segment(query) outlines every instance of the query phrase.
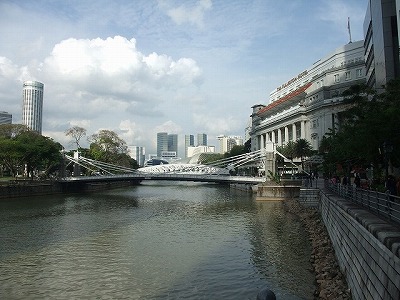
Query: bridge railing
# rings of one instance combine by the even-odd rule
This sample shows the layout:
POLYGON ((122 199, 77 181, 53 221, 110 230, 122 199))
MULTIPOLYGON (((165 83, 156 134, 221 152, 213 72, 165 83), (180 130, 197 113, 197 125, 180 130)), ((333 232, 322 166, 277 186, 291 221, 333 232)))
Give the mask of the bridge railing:
POLYGON ((339 196, 359 205, 369 210, 378 216, 383 217, 396 223, 400 225, 400 197, 387 193, 383 193, 375 191, 360 188, 350 185, 345 185, 338 183, 334 183, 326 179, 325 184, 325 188, 339 196))

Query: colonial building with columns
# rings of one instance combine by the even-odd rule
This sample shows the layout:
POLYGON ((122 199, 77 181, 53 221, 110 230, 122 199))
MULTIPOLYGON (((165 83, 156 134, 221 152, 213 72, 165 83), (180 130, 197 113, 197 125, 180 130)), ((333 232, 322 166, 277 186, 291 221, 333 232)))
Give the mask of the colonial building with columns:
POLYGON ((251 139, 251 150, 255 151, 264 148, 267 142, 272 142, 279 146, 285 145, 288 141, 295 141, 300 138, 307 139, 316 151, 323 136, 332 130, 337 130, 340 126, 340 113, 345 110, 346 106, 343 102, 342 93, 354 84, 365 83, 365 70, 363 41, 357 41, 342 46, 326 57, 317 61, 309 68, 281 85, 271 92, 268 105, 256 104, 252 108, 250 135, 251 139))

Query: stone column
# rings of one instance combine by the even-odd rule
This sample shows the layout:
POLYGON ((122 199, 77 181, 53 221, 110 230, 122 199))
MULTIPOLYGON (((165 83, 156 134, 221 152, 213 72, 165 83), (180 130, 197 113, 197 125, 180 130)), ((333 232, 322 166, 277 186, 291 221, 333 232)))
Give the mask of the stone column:
POLYGON ((265 148, 265 176, 267 181, 270 181, 269 177, 268 179, 269 171, 271 171, 273 175, 274 173, 275 175, 275 160, 274 147, 275 149, 274 143, 268 143, 265 148))
POLYGON ((289 139, 289 133, 288 126, 285 126, 284 129, 284 139, 285 143, 288 143, 289 139))
POLYGON ((305 131, 305 125, 306 121, 301 121, 301 138, 304 139, 306 138, 305 131))
POLYGON ((282 144, 282 132, 280 128, 278 130, 278 143, 277 143, 280 147, 282 144))
POLYGON ((275 131, 273 130, 271 134, 271 140, 274 144, 275 142, 275 131))
POLYGON ((292 125, 293 141, 296 141, 297 137, 296 139, 296 125, 294 122, 292 125))
POLYGON ((264 135, 265 134, 261 134, 260 137, 260 149, 264 149, 265 148, 264 135))

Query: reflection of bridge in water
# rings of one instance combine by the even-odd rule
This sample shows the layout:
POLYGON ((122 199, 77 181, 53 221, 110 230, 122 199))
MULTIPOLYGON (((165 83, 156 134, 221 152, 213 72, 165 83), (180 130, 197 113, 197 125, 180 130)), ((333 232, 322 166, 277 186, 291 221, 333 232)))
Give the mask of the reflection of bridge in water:
POLYGON ((97 161, 83 157, 77 153, 73 156, 64 155, 68 162, 74 164, 75 168, 78 166, 86 170, 86 173, 93 174, 89 176, 64 177, 60 182, 78 182, 87 183, 121 181, 165 180, 176 181, 189 181, 206 182, 226 184, 234 183, 253 184, 264 182, 267 178, 258 176, 258 172, 255 173, 256 176, 234 176, 229 173, 240 168, 244 169, 251 168, 258 170, 265 170, 266 152, 265 148, 260 150, 231 157, 208 163, 204 162, 201 164, 191 164, 179 163, 150 166, 138 169, 132 169, 97 161))

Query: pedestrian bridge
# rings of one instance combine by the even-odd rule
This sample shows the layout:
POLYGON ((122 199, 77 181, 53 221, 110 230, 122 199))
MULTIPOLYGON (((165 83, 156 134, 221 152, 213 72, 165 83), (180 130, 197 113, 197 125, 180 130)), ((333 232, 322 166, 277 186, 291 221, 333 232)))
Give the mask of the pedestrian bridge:
POLYGON ((76 182, 89 183, 100 182, 123 181, 163 180, 176 181, 188 181, 205 182, 227 184, 233 183, 256 184, 266 181, 266 177, 252 176, 236 176, 230 175, 231 171, 241 167, 251 167, 257 169, 263 169, 265 161, 265 151, 259 150, 253 152, 215 161, 209 164, 192 164, 182 163, 166 164, 146 167, 137 169, 132 169, 97 161, 80 156, 76 153, 73 157, 66 155, 65 156, 67 162, 74 165, 74 172, 79 175, 81 170, 85 170, 85 174, 90 172, 91 176, 83 176, 65 177, 60 180, 62 182, 76 182))
POLYGON ((212 183, 229 184, 234 183, 253 184, 257 184, 265 181, 265 178, 261 177, 239 176, 234 176, 223 174, 195 174, 173 173, 175 174, 167 173, 149 173, 149 174, 138 172, 127 174, 107 175, 101 176, 89 176, 69 177, 61 179, 62 182, 84 182, 88 183, 99 182, 124 181, 131 181, 158 180, 181 181, 207 182, 212 183))

